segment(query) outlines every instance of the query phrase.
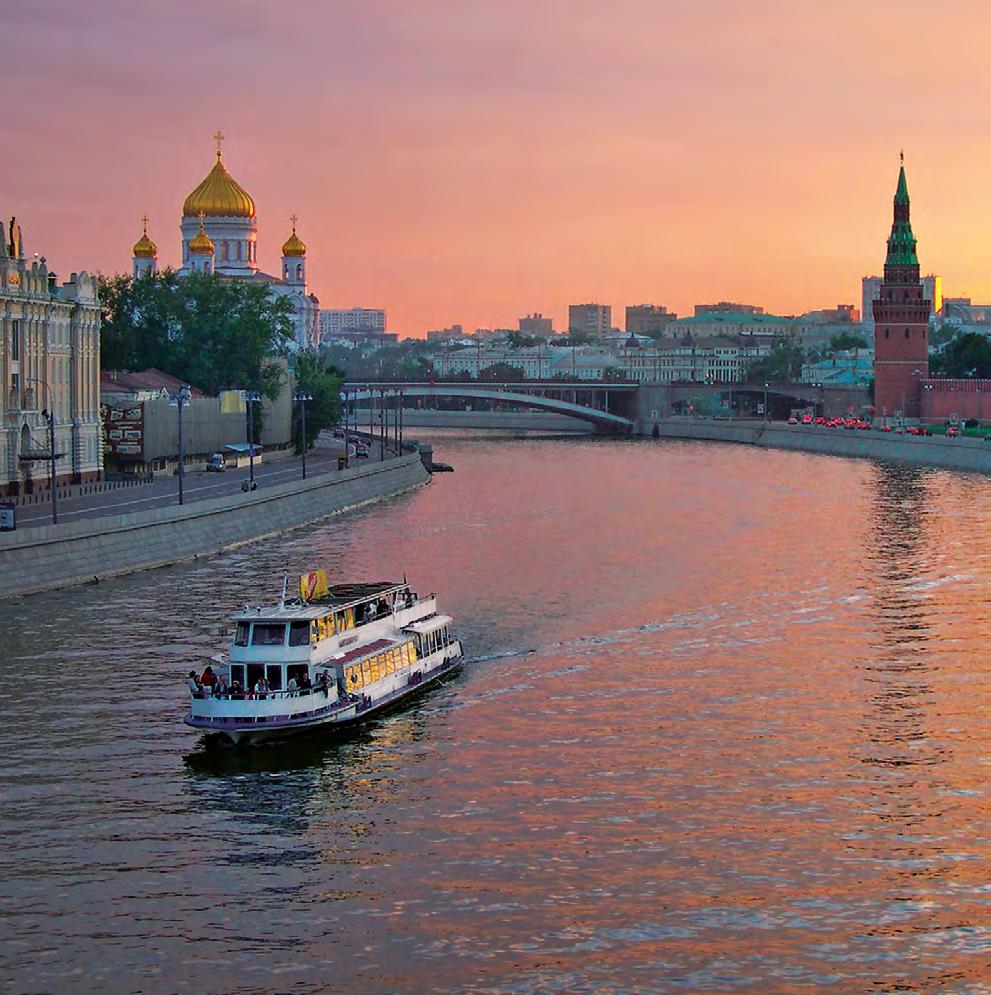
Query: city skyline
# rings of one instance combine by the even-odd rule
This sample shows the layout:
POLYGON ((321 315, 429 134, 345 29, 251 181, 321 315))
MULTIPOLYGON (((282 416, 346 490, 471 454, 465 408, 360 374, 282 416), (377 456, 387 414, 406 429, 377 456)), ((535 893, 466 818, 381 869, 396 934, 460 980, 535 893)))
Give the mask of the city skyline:
POLYGON ((941 22, 944 43, 923 61, 907 56, 930 9, 917 2, 864 11, 850 1, 831 5, 828 21, 769 0, 734 9, 708 2, 685 11, 668 4, 563 2, 482 4, 341 4, 331 11, 303 2, 291 22, 258 5, 176 5, 139 11, 112 0, 91 13, 59 1, 10 12, 3 50, 12 88, 7 132, 15 138, 3 211, 24 222, 29 253, 44 251, 59 274, 81 269, 126 273, 144 213, 163 265, 177 266, 181 203, 211 165, 215 130, 226 133, 225 162, 259 205, 261 266, 274 271, 294 213, 311 254, 310 281, 324 308, 381 307, 404 336, 460 322, 466 328, 511 326, 520 315, 538 310, 566 329, 568 304, 594 300, 614 307, 653 301, 684 315, 708 299, 743 300, 785 315, 857 300, 861 277, 875 271, 887 232, 891 185, 904 147, 925 271, 943 274, 948 296, 991 297, 991 267, 981 231, 991 216, 991 143, 979 137, 989 84, 977 68, 990 31, 977 3, 951 3, 941 22))

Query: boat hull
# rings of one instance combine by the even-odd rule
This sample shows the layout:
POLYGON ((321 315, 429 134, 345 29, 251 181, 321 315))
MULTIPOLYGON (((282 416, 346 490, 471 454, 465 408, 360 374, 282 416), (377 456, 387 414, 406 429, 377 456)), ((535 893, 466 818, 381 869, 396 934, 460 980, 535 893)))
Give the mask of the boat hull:
POLYGON ((368 720, 402 706, 460 669, 464 660, 463 653, 446 660, 430 671, 420 672, 420 679, 382 697, 365 706, 351 705, 312 719, 261 728, 218 729, 209 727, 190 716, 183 718, 186 724, 204 733, 206 741, 217 745, 241 747, 302 736, 330 736, 345 733, 368 720))

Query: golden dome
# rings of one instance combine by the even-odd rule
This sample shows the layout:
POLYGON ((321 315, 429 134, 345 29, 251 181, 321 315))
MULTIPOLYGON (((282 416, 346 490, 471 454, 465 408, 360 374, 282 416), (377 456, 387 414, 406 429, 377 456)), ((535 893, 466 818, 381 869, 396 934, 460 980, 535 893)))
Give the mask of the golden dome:
POLYGON ((206 234, 203 222, 204 215, 201 212, 199 232, 189 241, 188 248, 191 253, 198 254, 213 254, 215 250, 215 245, 208 235, 206 234))
POLYGON ((283 257, 301 257, 306 255, 306 246, 299 238, 296 233, 296 219, 294 215, 292 219, 292 232, 290 236, 282 246, 282 253, 283 257))
POLYGON ((133 257, 150 258, 155 258, 157 255, 157 247, 153 241, 148 237, 147 230, 147 216, 142 219, 143 225, 143 233, 139 240, 134 244, 132 252, 133 257))
POLYGON ((251 197, 231 176, 222 163, 222 152, 218 149, 216 162, 207 176, 191 193, 186 199, 183 206, 183 217, 195 217, 201 215, 212 217, 236 217, 255 218, 255 206, 251 197))

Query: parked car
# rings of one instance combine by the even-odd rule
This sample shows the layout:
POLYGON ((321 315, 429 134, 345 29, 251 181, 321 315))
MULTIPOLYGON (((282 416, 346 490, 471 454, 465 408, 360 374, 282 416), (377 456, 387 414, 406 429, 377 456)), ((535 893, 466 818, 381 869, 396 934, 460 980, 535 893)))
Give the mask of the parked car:
POLYGON ((369 451, 367 446, 361 445, 357 445, 354 454, 355 458, 363 459, 367 459, 369 456, 369 451))
POLYGON ((210 454, 206 463, 206 470, 209 472, 224 472, 226 468, 225 458, 222 452, 215 452, 210 454))
POLYGON ((945 432, 947 438, 955 438, 960 436, 960 431, 958 427, 954 426, 951 426, 946 429, 946 434, 945 432))
POLYGON ((787 424, 792 425, 798 425, 798 419, 794 416, 790 416, 787 421, 787 424))

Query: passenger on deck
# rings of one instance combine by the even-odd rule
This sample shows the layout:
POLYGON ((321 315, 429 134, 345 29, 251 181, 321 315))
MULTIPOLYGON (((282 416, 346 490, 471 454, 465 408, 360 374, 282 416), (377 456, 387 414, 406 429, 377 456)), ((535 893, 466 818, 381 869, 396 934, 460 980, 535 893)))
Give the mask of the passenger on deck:
POLYGON ((299 685, 300 689, 307 692, 312 690, 312 682, 307 671, 300 676, 299 685))
POLYGON ((264 696, 269 690, 269 684, 263 675, 255 684, 254 691, 257 695, 264 696))
POLYGON ((414 606, 416 601, 414 593, 411 591, 407 591, 405 601, 405 607, 410 608, 414 606))
POLYGON ((383 599, 378 602, 377 609, 377 614, 379 618, 384 617, 390 614, 389 608, 385 600, 383 599))
POLYGON ((196 677, 195 671, 191 670, 186 680, 187 687, 189 688, 190 692, 193 697, 201 697, 201 689, 196 677))
POLYGON ((230 688, 230 694, 231 698, 238 699, 242 698, 242 689, 239 681, 234 680, 230 688))
POLYGON ((202 674, 199 682, 204 689, 208 689, 211 691, 217 680, 211 665, 207 665, 202 674))
POLYGON ((295 677, 291 677, 288 684, 287 689, 290 692, 294 692, 298 690, 299 685, 298 685, 295 677))
POLYGON ((222 698, 228 694, 228 687, 225 680, 221 677, 216 680, 216 681, 213 687, 213 696, 216 698, 222 698))
POLYGON ((372 602, 368 602, 365 606, 364 611, 364 620, 366 623, 374 620, 376 616, 375 608, 372 602))

